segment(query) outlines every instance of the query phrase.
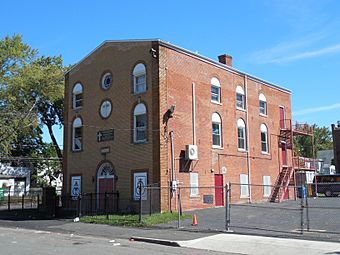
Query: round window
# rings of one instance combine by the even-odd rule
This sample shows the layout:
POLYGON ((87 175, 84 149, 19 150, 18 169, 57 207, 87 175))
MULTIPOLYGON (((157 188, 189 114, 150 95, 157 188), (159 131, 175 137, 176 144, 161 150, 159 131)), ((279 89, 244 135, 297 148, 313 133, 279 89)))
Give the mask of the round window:
POLYGON ((100 109, 100 114, 103 119, 104 117, 104 119, 109 117, 111 113, 112 109, 112 106, 110 101, 108 100, 106 100, 102 102, 100 109))
POLYGON ((107 73, 103 75, 101 83, 101 87, 105 90, 109 89, 110 85, 111 87, 112 81, 112 75, 111 73, 107 73))

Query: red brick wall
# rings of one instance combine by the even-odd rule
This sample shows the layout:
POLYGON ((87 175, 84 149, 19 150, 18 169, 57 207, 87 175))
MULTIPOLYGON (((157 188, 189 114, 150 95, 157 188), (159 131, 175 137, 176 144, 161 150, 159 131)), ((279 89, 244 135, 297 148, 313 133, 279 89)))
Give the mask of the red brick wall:
MULTIPOLYGON (((191 163, 191 171, 199 173, 199 186, 214 186, 214 174, 219 174, 223 166, 227 168, 227 172, 224 176, 224 184, 228 182, 240 183, 240 174, 248 174, 247 153, 238 151, 237 140, 237 121, 240 117, 247 123, 246 111, 236 110, 236 96, 235 92, 238 85, 243 87, 247 95, 248 110, 249 148, 251 184, 263 184, 263 175, 271 175, 271 183, 274 184, 280 169, 279 159, 280 155, 278 148, 279 122, 279 105, 286 106, 286 118, 291 119, 291 111, 290 94, 248 78, 246 91, 246 80, 244 76, 204 62, 193 57, 164 47, 163 49, 166 53, 166 62, 165 67, 159 66, 166 69, 166 77, 168 93, 167 98, 168 107, 174 103, 176 106, 174 118, 169 121, 168 130, 174 130, 175 136, 175 149, 177 178, 183 186, 189 186, 189 172, 179 173, 179 159, 181 150, 185 150, 185 144, 193 144, 192 97, 192 83, 195 82, 196 92, 196 131, 199 160, 191 163), (218 113, 222 120, 222 138, 223 149, 212 149, 212 127, 211 117, 214 112, 218 113), (268 128, 270 147, 269 155, 261 154, 260 126, 263 122, 268 128), (221 104, 211 103, 211 87, 210 83, 212 77, 218 78, 221 85, 221 104), (260 92, 266 96, 268 113, 267 118, 259 115, 259 96, 260 92)), ((194 206, 203 207, 208 205, 202 205, 203 195, 215 193, 213 189, 201 189, 199 197, 191 198, 183 194, 184 209, 194 206)), ((262 192, 256 192, 255 200, 264 199, 262 192)), ((172 156, 169 151, 168 157, 172 156)), ((240 192, 238 188, 235 192, 240 192)))

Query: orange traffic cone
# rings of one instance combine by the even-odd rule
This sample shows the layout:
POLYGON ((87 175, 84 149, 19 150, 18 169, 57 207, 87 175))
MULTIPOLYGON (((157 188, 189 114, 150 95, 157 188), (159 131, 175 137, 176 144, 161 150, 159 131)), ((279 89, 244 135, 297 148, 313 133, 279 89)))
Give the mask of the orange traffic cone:
POLYGON ((193 219, 192 226, 197 226, 198 222, 197 224, 197 218, 195 213, 193 216, 193 219))

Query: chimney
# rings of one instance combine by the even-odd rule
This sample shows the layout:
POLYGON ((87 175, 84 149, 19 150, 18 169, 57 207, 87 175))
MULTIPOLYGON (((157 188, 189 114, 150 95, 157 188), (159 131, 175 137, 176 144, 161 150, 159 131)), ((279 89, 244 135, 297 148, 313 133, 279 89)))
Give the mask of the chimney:
POLYGON ((232 67, 232 56, 225 54, 218 56, 218 58, 219 62, 226 65, 230 67, 232 67))

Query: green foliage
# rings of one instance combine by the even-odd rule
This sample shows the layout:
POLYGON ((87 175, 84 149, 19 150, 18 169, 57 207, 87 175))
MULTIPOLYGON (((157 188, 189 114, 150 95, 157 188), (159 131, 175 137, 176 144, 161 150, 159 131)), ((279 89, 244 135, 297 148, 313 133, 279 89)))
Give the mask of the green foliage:
MULTIPOLYGON (((329 128, 325 127, 318 127, 316 124, 312 125, 312 126, 314 130, 314 141, 315 155, 318 151, 323 150, 328 150, 333 148, 332 135, 331 131, 329 128)), ((313 149, 312 138, 308 136, 298 136, 294 138, 294 142, 295 152, 298 156, 313 158, 313 149)))
POLYGON ((31 155, 39 154, 39 146, 43 145, 41 137, 41 126, 46 125, 52 140, 54 148, 59 158, 63 157, 54 135, 52 127, 56 125, 62 126, 63 107, 64 71, 66 70, 63 66, 61 56, 54 57, 38 56, 38 51, 23 42, 21 35, 15 35, 11 37, 6 37, 0 40, 0 156, 16 155, 19 156, 27 156, 29 150, 31 155), (31 149, 27 149, 31 145, 31 149))

